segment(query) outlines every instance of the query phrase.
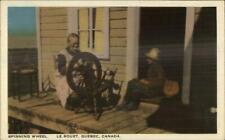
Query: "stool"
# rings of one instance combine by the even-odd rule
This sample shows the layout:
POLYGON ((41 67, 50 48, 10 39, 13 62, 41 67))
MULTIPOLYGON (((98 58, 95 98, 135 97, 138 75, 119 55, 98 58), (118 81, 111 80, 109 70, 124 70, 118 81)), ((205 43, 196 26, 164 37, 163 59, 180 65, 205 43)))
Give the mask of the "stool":
MULTIPOLYGON (((27 83, 30 89, 30 96, 33 97, 33 82, 33 78, 35 78, 34 80, 36 80, 36 86, 38 89, 38 77, 37 70, 33 68, 23 68, 19 69, 11 71, 12 76, 13 90, 14 88, 13 93, 13 98, 16 99, 16 96, 20 102, 21 100, 21 92, 20 94, 21 88, 20 89, 21 85, 21 81, 22 83, 21 78, 23 76, 28 76, 30 80, 29 79, 29 83, 27 83)), ((39 92, 37 92, 38 94, 39 97, 39 92)))

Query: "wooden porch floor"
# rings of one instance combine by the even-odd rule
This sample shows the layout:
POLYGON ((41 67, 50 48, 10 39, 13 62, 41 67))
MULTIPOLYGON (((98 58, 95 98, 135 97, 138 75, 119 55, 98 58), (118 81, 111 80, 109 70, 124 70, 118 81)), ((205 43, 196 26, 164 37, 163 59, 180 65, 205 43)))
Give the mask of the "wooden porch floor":
POLYGON ((138 110, 129 112, 112 110, 106 111, 103 113, 99 121, 96 121, 92 115, 87 113, 80 113, 76 114, 72 111, 64 110, 60 105, 56 104, 54 94, 52 93, 44 98, 40 98, 34 97, 27 100, 21 102, 11 97, 8 100, 9 107, 8 112, 9 116, 27 122, 62 133, 119 133, 123 134, 134 133, 150 134, 155 133, 173 133, 160 129, 147 127, 145 119, 148 116, 152 114, 158 109, 158 105, 149 104, 143 103, 140 106, 138 110))

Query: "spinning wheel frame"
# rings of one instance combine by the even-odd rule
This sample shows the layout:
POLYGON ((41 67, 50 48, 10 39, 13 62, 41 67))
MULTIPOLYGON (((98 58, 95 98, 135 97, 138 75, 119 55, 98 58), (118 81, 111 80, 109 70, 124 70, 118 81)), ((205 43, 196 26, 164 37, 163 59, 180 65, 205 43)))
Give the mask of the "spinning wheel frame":
POLYGON ((98 89, 99 85, 100 86, 102 74, 102 70, 101 65, 97 57, 94 55, 88 52, 79 52, 81 53, 77 53, 72 59, 68 67, 67 72, 67 80, 68 84, 72 90, 79 93, 79 92, 81 88, 85 88, 91 90, 98 89), (79 83, 79 84, 74 81, 74 79, 77 73, 80 73, 80 77, 81 75, 83 78, 83 83, 79 83), (81 65, 78 64, 81 63, 81 60, 83 64, 81 65), (95 66, 95 68, 92 67, 95 66))

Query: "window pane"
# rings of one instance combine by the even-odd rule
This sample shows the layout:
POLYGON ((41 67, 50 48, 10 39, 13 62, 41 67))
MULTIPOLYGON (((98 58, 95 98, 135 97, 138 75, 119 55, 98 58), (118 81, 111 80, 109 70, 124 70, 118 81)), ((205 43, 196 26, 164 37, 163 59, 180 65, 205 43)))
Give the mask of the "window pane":
POLYGON ((81 52, 82 51, 86 51, 91 52, 101 57, 102 56, 104 55, 105 47, 108 47, 103 45, 105 45, 105 41, 108 40, 106 37, 107 36, 104 31, 106 26, 105 23, 106 18, 105 17, 105 8, 79 8, 78 14, 79 16, 79 22, 78 20, 79 25, 80 43, 81 52))
POLYGON ((104 45, 103 47, 104 43, 104 36, 103 32, 99 31, 95 31, 95 52, 98 54, 102 54, 104 51, 104 45))
POLYGON ((84 31, 80 32, 80 49, 83 51, 87 51, 88 49, 88 44, 89 36, 89 32, 87 31, 84 31))
POLYGON ((104 8, 96 8, 96 15, 95 26, 97 30, 103 30, 104 24, 104 8))
POLYGON ((89 43, 89 34, 88 29, 89 23, 88 25, 89 21, 89 17, 88 8, 79 8, 78 17, 79 15, 78 19, 79 17, 79 28, 78 26, 79 30, 80 40, 79 39, 80 44, 80 48, 82 51, 86 51, 88 49, 89 43))
POLYGON ((94 32, 95 35, 95 39, 94 43, 95 47, 95 52, 98 54, 102 54, 104 50, 104 34, 103 30, 104 26, 104 8, 96 8, 96 21, 95 19, 96 30, 99 30, 94 32))
POLYGON ((88 8, 80 8, 79 11, 79 30, 87 30, 88 28, 89 16, 88 12, 88 8))

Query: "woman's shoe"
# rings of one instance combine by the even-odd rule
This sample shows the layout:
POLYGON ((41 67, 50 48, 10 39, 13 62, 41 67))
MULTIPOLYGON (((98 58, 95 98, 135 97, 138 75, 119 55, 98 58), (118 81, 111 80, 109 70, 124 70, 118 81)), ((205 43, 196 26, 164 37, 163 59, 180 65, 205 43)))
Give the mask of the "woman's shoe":
POLYGON ((128 102, 124 101, 122 103, 116 106, 116 110, 125 110, 127 105, 128 105, 128 102))

